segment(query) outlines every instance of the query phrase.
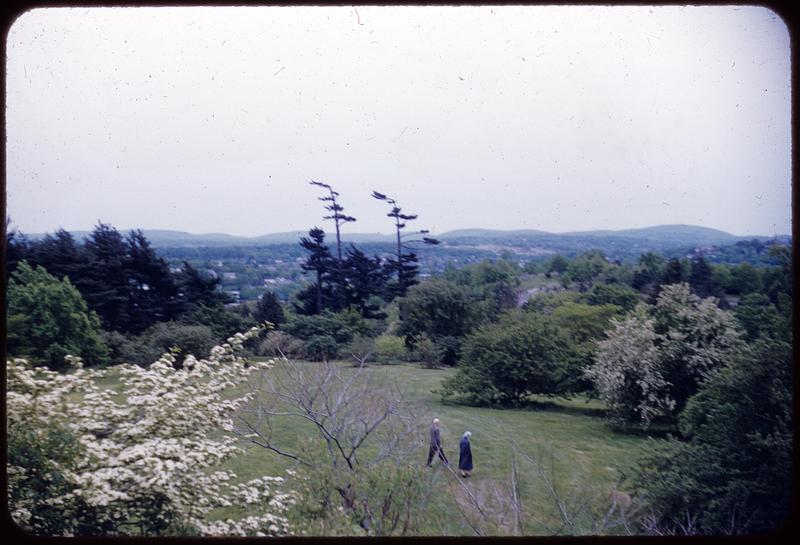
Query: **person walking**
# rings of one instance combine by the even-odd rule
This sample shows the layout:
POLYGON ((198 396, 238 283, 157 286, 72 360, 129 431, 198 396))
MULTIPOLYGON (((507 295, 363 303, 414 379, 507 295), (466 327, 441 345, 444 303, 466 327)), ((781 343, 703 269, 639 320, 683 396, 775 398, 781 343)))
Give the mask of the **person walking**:
POLYGON ((470 442, 471 432, 466 430, 460 442, 459 467, 462 477, 470 477, 473 467, 473 463, 470 442))
POLYGON ((443 451, 441 444, 439 425, 439 419, 434 417, 430 431, 430 447, 426 467, 431 467, 432 462, 434 455, 438 453, 438 455, 445 465, 449 465, 449 462, 443 451))

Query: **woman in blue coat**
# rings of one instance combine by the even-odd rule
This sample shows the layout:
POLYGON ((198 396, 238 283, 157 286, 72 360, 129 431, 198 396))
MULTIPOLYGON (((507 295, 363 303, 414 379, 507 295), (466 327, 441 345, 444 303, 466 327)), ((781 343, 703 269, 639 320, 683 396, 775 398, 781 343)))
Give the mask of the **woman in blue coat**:
POLYGON ((466 431, 463 436, 460 443, 459 467, 462 477, 470 477, 473 467, 472 456, 470 442, 471 432, 466 431))

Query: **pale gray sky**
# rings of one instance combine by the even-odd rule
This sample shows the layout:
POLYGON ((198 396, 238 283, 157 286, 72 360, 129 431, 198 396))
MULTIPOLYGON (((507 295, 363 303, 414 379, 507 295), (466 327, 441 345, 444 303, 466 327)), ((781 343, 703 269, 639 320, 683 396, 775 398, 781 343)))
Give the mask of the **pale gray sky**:
POLYGON ((384 204, 369 198, 373 189, 396 197, 405 210, 421 215, 414 226, 438 232, 467 227, 564 231, 627 228, 673 223, 701 224, 740 235, 791 232, 790 36, 777 14, 760 7, 363 7, 341 7, 36 9, 20 16, 7 35, 7 208, 14 224, 24 232, 90 229, 98 219, 124 229, 139 227, 250 235, 326 226, 311 178, 331 183, 341 194, 342 204, 359 222, 346 226, 349 232, 390 232, 384 204))

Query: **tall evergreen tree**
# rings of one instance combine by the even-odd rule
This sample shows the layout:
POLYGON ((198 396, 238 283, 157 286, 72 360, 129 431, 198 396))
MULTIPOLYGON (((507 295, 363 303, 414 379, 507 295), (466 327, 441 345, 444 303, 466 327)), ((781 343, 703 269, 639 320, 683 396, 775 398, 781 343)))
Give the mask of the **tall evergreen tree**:
POLYGON ((181 304, 180 312, 185 313, 192 312, 201 307, 217 307, 231 301, 228 295, 218 289, 221 281, 219 278, 205 276, 185 260, 182 269, 177 278, 179 297, 181 304))
POLYGON ((5 256, 6 280, 14 270, 19 262, 28 258, 29 248, 29 242, 25 236, 15 228, 11 228, 11 220, 7 216, 6 221, 6 237, 5 256))
POLYGON ((129 323, 128 309, 129 305, 129 294, 127 284, 126 257, 127 247, 123 238, 115 228, 99 222, 84 245, 87 252, 88 262, 84 273, 75 279, 75 284, 86 300, 89 307, 97 312, 105 329, 109 330, 126 331, 129 323))
MULTIPOLYGON (((410 248, 410 244, 416 242, 422 242, 426 244, 439 244, 438 240, 428 237, 423 237, 417 240, 404 240, 401 232, 406 226, 408 221, 413 221, 419 217, 415 214, 403 214, 396 200, 374 190, 372 195, 375 199, 387 202, 391 208, 387 216, 394 218, 396 233, 396 258, 388 260, 388 269, 396 274, 395 282, 389 285, 386 294, 388 300, 405 295, 409 287, 416 283, 417 267, 417 256, 413 251, 403 252, 410 248)), ((420 230, 413 235, 424 235, 430 231, 420 230)))
POLYGON ((324 216, 323 219, 334 219, 336 233, 337 253, 338 264, 341 266, 343 260, 341 238, 341 226, 346 223, 351 222, 355 222, 357 218, 344 214, 344 208, 338 203, 337 198, 340 194, 333 190, 329 184, 311 180, 309 183, 323 188, 328 191, 328 195, 318 199, 324 202, 330 203, 325 206, 325 209, 330 211, 332 215, 324 216))
POLYGON ((127 246, 127 258, 126 263, 129 295, 128 299, 129 303, 128 313, 130 320, 127 330, 136 333, 140 332, 157 322, 173 320, 182 308, 178 297, 178 287, 166 261, 162 258, 158 257, 141 230, 134 230, 129 233, 126 240, 127 246))
POLYGON ((82 249, 76 242, 72 234, 61 228, 53 235, 47 234, 43 239, 31 245, 30 250, 29 262, 43 267, 51 274, 60 279, 67 275, 74 283, 82 275, 87 265, 87 257, 82 249))
POLYGON ((386 279, 386 272, 379 257, 370 258, 351 244, 344 262, 344 267, 347 283, 347 305, 356 307, 365 318, 384 318, 386 314, 379 310, 378 305, 369 301, 371 297, 383 295, 386 279))
POLYGON ((316 226, 310 230, 307 237, 301 237, 300 245, 310 253, 301 267, 304 271, 315 272, 315 283, 307 289, 296 295, 301 305, 295 305, 297 312, 307 315, 322 313, 326 308, 332 310, 330 303, 333 303, 333 291, 331 287, 331 278, 335 265, 335 261, 324 241, 325 235, 324 231, 316 226))
POLYGON ((276 326, 286 321, 283 309, 275 294, 275 293, 268 291, 262 295, 257 304, 252 317, 258 322, 268 322, 276 326))

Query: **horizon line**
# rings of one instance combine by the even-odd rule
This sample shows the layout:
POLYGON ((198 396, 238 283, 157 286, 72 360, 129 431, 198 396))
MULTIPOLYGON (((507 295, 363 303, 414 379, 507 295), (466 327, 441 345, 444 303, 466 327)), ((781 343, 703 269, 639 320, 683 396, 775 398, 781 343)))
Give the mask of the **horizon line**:
MULTIPOLYGON (((524 231, 535 231, 543 234, 558 235, 583 234, 595 232, 606 232, 613 233, 658 228, 683 227, 689 227, 705 229, 716 231, 735 237, 743 238, 748 237, 791 237, 793 233, 754 234, 750 233, 738 235, 719 228, 696 224, 677 223, 675 224, 660 224, 621 228, 622 229, 598 228, 563 231, 550 231, 538 228, 498 228, 476 227, 461 227, 447 230, 437 233, 429 232, 424 234, 431 236, 440 236, 459 231, 482 231, 510 233, 524 231)), ((235 234, 221 231, 193 232, 175 228, 147 228, 143 227, 119 228, 110 223, 98 220, 98 224, 103 223, 112 227, 121 233, 139 230, 144 232, 161 231, 179 233, 191 236, 224 236, 236 238, 255 239, 263 237, 301 233, 307 233, 309 229, 297 229, 271 232, 254 235, 235 234)), ((60 227, 48 231, 26 232, 15 226, 14 230, 23 235, 32 236, 43 236, 54 233, 61 229, 71 233, 89 233, 93 231, 96 225, 87 229, 68 229, 60 227)), ((395 237, 396 233, 386 233, 374 231, 362 231, 358 232, 342 232, 341 236, 376 236, 395 237)), ((335 230, 328 231, 322 228, 327 235, 335 230)), ((413 234, 419 231, 410 231, 406 234, 413 234)))

